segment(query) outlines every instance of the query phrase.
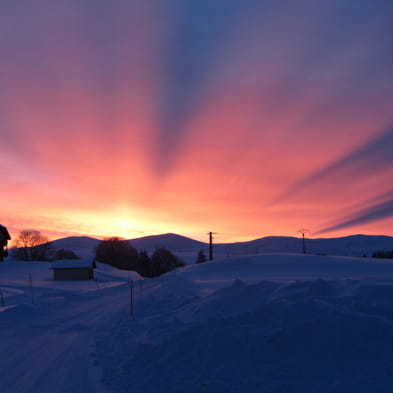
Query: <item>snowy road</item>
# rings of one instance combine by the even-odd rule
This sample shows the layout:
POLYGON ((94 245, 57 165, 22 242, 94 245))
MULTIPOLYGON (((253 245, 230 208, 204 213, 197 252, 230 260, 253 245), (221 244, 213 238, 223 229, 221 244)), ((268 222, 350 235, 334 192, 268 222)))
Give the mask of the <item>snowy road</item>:
POLYGON ((128 312, 129 296, 128 286, 124 285, 101 290, 94 294, 90 292, 72 296, 65 301, 39 304, 42 299, 38 299, 36 306, 20 305, 0 313, 1 340, 0 345, 0 368, 1 372, 0 385, 0 392, 5 393, 60 393, 71 392, 76 393, 107 392, 100 380, 100 369, 95 366, 95 334, 101 334, 104 329, 108 330, 119 319, 119 315, 128 312))

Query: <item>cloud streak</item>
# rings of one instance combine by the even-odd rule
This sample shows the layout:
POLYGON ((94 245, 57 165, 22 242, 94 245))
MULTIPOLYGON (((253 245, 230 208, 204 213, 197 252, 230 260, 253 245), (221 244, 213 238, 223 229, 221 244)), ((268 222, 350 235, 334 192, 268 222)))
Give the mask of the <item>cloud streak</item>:
POLYGON ((315 234, 323 234, 339 230, 351 228, 361 225, 371 223, 380 220, 388 218, 393 217, 393 190, 379 196, 378 199, 383 199, 385 200, 371 205, 366 208, 357 210, 350 215, 340 219, 335 223, 324 228, 316 232, 315 234))
MULTIPOLYGON (((347 183, 340 183, 343 188, 351 186, 354 180, 353 176, 356 175, 361 178, 374 176, 376 172, 386 171, 393 169, 393 158, 392 154, 393 148, 393 125, 386 130, 386 131, 362 146, 329 165, 308 176, 297 183, 291 188, 277 198, 276 203, 281 202, 314 186, 318 186, 324 182, 331 184, 341 179, 347 179, 347 183)), ((335 188, 332 188, 332 192, 337 192, 335 188)))
MULTIPOLYGON (((392 127, 387 127, 383 135, 376 134, 392 120, 393 88, 391 48, 393 8, 390 1, 286 0, 275 2, 255 0, 122 0, 110 3, 104 0, 42 0, 37 3, 7 3, 0 14, 0 51, 2 55, 0 78, 0 163, 3 170, 3 185, 0 191, 0 215, 5 224, 32 211, 48 220, 36 223, 42 228, 53 221, 72 233, 74 225, 96 234, 100 227, 114 232, 119 225, 111 225, 111 220, 132 223, 132 229, 205 233, 208 227, 221 233, 236 233, 241 237, 277 234, 293 234, 300 224, 315 229, 329 217, 335 217, 338 208, 371 199, 373 190, 388 191, 383 176, 391 171, 392 127), (268 205, 274 195, 281 195, 290 184, 297 184, 277 206, 268 205), (298 182, 310 170, 324 165, 324 169, 298 182), (301 193, 311 189, 317 192, 306 200, 301 193), (74 217, 70 226, 63 223, 65 217, 74 217), (360 193, 356 183, 361 183, 367 195, 360 193)), ((383 200, 370 201, 367 206, 387 202, 383 200)))
POLYGON ((223 51, 230 43, 230 38, 232 34, 243 21, 243 16, 251 9, 258 10, 258 1, 254 0, 239 1, 235 0, 217 0, 213 2, 208 0, 192 0, 186 2, 182 0, 171 0, 166 10, 167 23, 162 44, 162 55, 161 72, 163 89, 160 95, 161 120, 157 134, 155 171, 161 176, 165 175, 172 169, 177 156, 181 150, 187 134, 187 128, 195 112, 203 101, 212 81, 211 76, 216 74, 218 70, 225 66, 222 62, 223 51))

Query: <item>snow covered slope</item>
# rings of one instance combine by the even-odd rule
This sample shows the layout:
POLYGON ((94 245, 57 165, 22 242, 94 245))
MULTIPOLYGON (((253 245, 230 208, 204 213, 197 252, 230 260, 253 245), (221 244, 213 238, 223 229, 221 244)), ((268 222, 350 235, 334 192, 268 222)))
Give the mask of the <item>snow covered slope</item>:
POLYGON ((51 243, 55 249, 62 249, 71 250, 75 252, 78 256, 83 258, 88 256, 92 257, 94 253, 95 248, 99 242, 99 240, 94 238, 83 236, 79 237, 78 235, 73 237, 68 237, 56 240, 51 242, 51 243))
POLYGON ((206 248, 206 244, 187 237, 175 234, 169 233, 167 234, 157 235, 138 238, 130 240, 131 244, 138 249, 144 249, 148 251, 153 251, 158 248, 163 247, 171 250, 175 252, 196 252, 202 248, 206 248))
MULTIPOLYGON (((385 236, 357 235, 335 238, 305 239, 307 253, 312 254, 322 254, 348 256, 371 256, 374 251, 381 250, 393 250, 393 237, 385 236)), ((227 248, 231 255, 242 255, 251 253, 284 252, 301 253, 303 249, 302 239, 291 237, 284 237, 273 236, 242 243, 236 243, 227 246, 223 244, 220 247, 224 249, 227 248)))
MULTIPOLYGON (((312 254, 320 254, 350 256, 371 256, 374 251, 381 250, 393 250, 393 237, 385 236, 377 236, 355 235, 341 238, 311 239, 306 239, 306 245, 307 253, 312 254)), ((214 255, 217 257, 224 257, 268 253, 302 253, 302 240, 294 237, 285 237, 271 236, 246 242, 230 243, 218 243, 214 245, 214 255)), ((198 251, 202 249, 208 256, 208 244, 186 237, 170 233, 161 235, 143 237, 130 240, 130 243, 139 250, 143 249, 151 252, 160 247, 163 247, 171 250, 184 259, 188 263, 195 262, 198 251)), ((82 257, 93 256, 94 250, 99 240, 87 237, 67 237, 69 238, 59 239, 52 242, 53 246, 57 249, 63 248, 72 250, 82 257)))
POLYGON ((185 267, 159 278, 142 280, 136 273, 117 270, 109 266, 98 264, 96 274, 98 281, 74 282, 53 282, 48 263, 30 263, 10 262, 0 263, 0 287, 5 305, 0 307, 0 393, 77 393, 81 392, 188 393, 261 393, 312 393, 316 392, 359 393, 391 393, 393 378, 393 262, 388 260, 283 254, 263 255, 225 259, 185 267), (132 317, 130 313, 131 278, 133 282, 132 317))

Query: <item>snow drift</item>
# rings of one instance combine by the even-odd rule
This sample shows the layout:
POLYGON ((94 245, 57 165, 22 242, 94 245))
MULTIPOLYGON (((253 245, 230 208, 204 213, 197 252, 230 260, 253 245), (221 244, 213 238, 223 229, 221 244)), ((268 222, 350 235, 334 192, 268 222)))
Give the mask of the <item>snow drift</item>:
POLYGON ((53 282, 47 272, 48 263, 0 263, 0 287, 5 294, 6 307, 0 307, 0 371, 0 392, 5 393, 131 392, 140 393, 191 393, 208 392, 221 393, 266 392, 273 393, 326 392, 349 393, 390 392, 393 380, 393 263, 386 260, 370 261, 363 258, 346 258, 284 254, 273 254, 244 258, 236 258, 186 267, 161 277, 143 280, 137 275, 99 264, 96 272, 98 282, 53 282), (35 303, 31 305, 30 290, 26 279, 30 271, 34 277, 35 303), (133 280, 133 312, 130 316, 130 280, 133 280))

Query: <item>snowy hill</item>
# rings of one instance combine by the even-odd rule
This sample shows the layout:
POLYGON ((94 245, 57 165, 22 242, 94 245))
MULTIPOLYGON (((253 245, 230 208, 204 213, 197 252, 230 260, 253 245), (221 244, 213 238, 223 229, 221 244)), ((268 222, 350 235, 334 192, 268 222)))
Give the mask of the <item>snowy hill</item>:
POLYGON ((196 252, 202 248, 206 248, 206 243, 200 242, 190 238, 175 234, 169 233, 167 234, 157 235, 138 238, 130 240, 131 244, 138 249, 143 249, 149 251, 154 251, 155 249, 163 247, 171 250, 175 252, 196 252))
MULTIPOLYGON (((322 254, 342 256, 371 256, 374 251, 381 250, 393 250, 393 237, 383 236, 354 235, 349 237, 317 239, 306 239, 306 245, 307 253, 312 254, 322 254)), ((285 237, 271 236, 245 242, 229 243, 220 243, 214 244, 214 255, 219 258, 244 255, 252 255, 264 253, 302 253, 302 239, 291 237, 285 237)), ((142 249, 152 252, 157 248, 162 247, 169 249, 182 257, 190 263, 195 261, 197 253, 202 248, 208 256, 208 244, 187 237, 169 233, 167 234, 143 237, 129 240, 132 245, 138 249, 142 249)), ((96 245, 98 244, 99 240, 88 237, 69 237, 67 238, 59 239, 52 242, 53 246, 58 249, 63 248, 72 250, 82 257, 92 256, 96 245)))
POLYGON ((0 392, 5 393, 108 393, 112 392, 157 393, 185 392, 190 393, 280 393, 344 392, 349 393, 390 393, 393 379, 393 365, 391 358, 393 343, 393 261, 383 260, 291 254, 267 254, 245 257, 237 257, 185 267, 159 278, 142 280, 136 273, 117 270, 109 266, 98 264, 95 274, 99 281, 52 281, 49 263, 29 262, 0 262, 0 284, 4 305, 0 305, 0 371, 0 392), (132 317, 130 313, 130 279, 134 280, 132 317), (27 278, 32 275, 32 287, 27 278))
POLYGON ((62 249, 71 250, 75 252, 79 256, 83 258, 89 256, 91 257, 94 253, 95 248, 100 241, 97 239, 85 236, 81 237, 73 236, 75 237, 68 237, 52 241, 51 243, 55 249, 62 249))
MULTIPOLYGON (((393 250, 393 237, 385 236, 356 235, 346 237, 336 238, 306 239, 305 242, 307 253, 314 254, 322 254, 348 256, 371 256, 374 251, 381 250, 393 250)), ((288 237, 270 236, 251 241, 228 244, 217 244, 217 250, 220 254, 235 255, 240 255, 260 253, 282 252, 295 253, 301 253, 303 248, 302 239, 293 237, 288 237)))

